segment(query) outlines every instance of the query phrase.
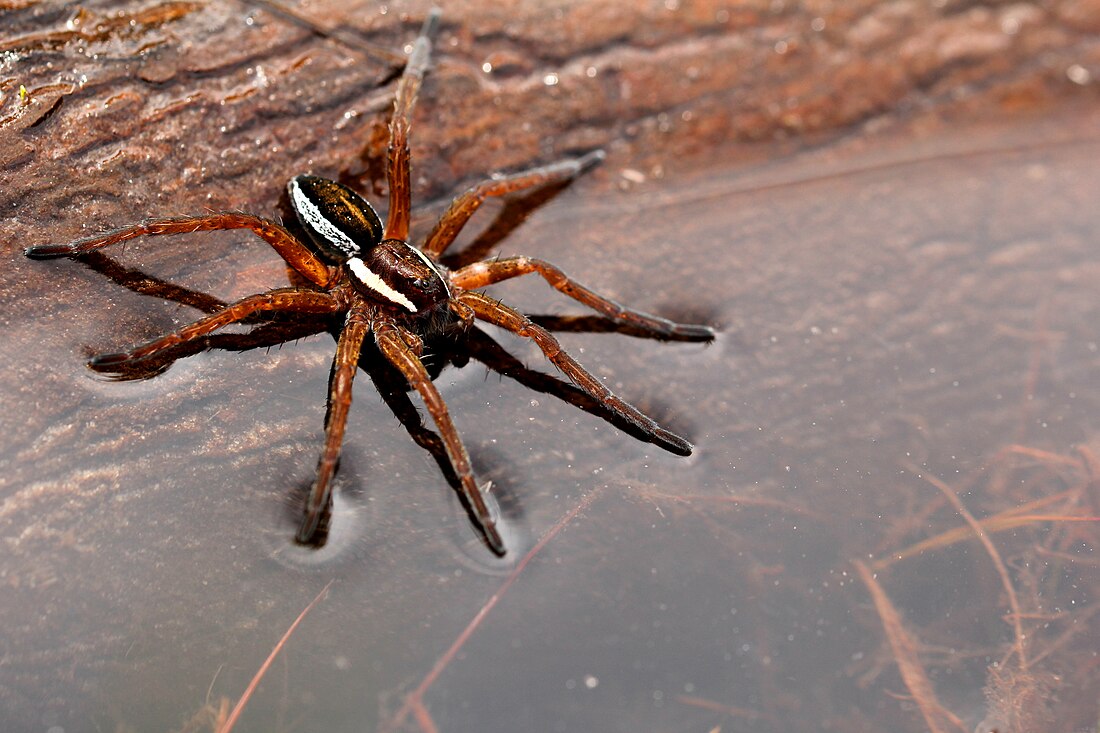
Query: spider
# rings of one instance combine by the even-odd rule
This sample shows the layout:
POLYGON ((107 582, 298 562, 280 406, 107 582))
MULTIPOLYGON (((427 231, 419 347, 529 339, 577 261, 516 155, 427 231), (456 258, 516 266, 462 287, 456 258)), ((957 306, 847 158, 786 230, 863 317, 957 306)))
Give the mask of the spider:
POLYGON ((365 339, 371 336, 380 352, 419 394, 440 433, 447 458, 458 480, 460 494, 486 545, 499 557, 507 552, 486 497, 476 479, 468 455, 447 408, 422 361, 425 339, 448 329, 468 329, 478 319, 532 340, 559 370, 613 414, 635 426, 648 440, 675 454, 690 455, 693 446, 618 397, 562 349, 555 336, 523 314, 481 292, 480 288, 533 272, 563 294, 620 323, 661 338, 710 341, 715 332, 707 326, 681 324, 626 308, 586 288, 546 261, 521 256, 482 261, 451 271, 438 260, 485 199, 533 188, 564 184, 604 159, 603 150, 486 181, 455 198, 418 249, 409 243, 410 202, 410 157, 408 143, 411 115, 429 60, 441 12, 434 8, 426 19, 398 81, 389 132, 387 167, 389 206, 384 227, 372 206, 355 191, 337 182, 312 175, 297 175, 287 185, 289 202, 306 237, 300 237, 272 220, 235 212, 153 219, 70 243, 30 246, 24 253, 34 259, 78 256, 137 237, 247 228, 267 242, 288 265, 299 284, 246 297, 183 328, 124 352, 97 356, 89 362, 95 368, 116 367, 146 359, 262 312, 288 312, 342 319, 329 383, 324 444, 295 541, 308 545, 322 529, 331 511, 332 489, 352 397, 352 385, 365 339))

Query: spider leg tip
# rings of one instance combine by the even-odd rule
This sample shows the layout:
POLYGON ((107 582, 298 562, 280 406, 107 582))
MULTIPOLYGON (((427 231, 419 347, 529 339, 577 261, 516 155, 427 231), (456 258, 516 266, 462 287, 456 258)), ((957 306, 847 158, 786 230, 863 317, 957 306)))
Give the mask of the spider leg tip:
POLYGON ((587 153, 576 161, 579 168, 578 172, 583 173, 601 163, 606 159, 607 154, 605 150, 601 149, 597 149, 587 153))
POLYGON ((498 531, 494 525, 489 525, 484 527, 484 536, 490 550, 498 557, 503 557, 507 555, 507 549, 498 531))
POLYGON ((45 245, 35 245, 24 248, 23 255, 31 259, 49 259, 63 256, 68 253, 63 245, 56 245, 49 244, 45 245))
POLYGON ((94 369, 99 369, 105 367, 117 366, 124 363, 129 360, 128 355, 123 353, 114 353, 112 354, 106 354, 95 356, 88 361, 88 365, 94 369))
POLYGON ((444 10, 439 6, 433 5, 429 10, 420 32, 421 37, 431 39, 437 34, 441 17, 444 10))
POLYGON ((658 436, 660 440, 660 445, 670 452, 685 457, 692 455, 694 449, 694 445, 685 439, 674 434, 664 431, 658 436))
POLYGON ((318 546, 317 538, 321 525, 323 517, 322 512, 318 511, 307 511, 306 514, 295 535, 294 542, 299 545, 310 547, 314 547, 318 546))
POLYGON ((696 341, 711 342, 715 340, 718 331, 712 327, 703 325, 689 324, 679 324, 676 329, 679 335, 691 340, 696 341))
MULTIPOLYGON (((476 522, 487 545, 492 552, 498 557, 504 557, 507 553, 507 549, 496 523, 496 512, 491 512, 486 516, 482 517, 478 517, 476 522)), ((487 494, 491 491, 492 482, 489 482, 480 489, 487 494)))

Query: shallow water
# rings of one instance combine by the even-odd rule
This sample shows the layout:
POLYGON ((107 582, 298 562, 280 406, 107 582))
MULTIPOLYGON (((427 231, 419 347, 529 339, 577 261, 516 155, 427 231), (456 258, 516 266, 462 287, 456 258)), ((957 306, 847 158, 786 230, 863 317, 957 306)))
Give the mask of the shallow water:
MULTIPOLYGON (((643 309, 719 326, 715 344, 664 343, 607 333, 563 333, 565 346, 621 395, 698 445, 685 460, 630 438, 599 418, 472 363, 437 379, 483 479, 491 480, 510 529, 511 560, 496 561, 480 546, 432 457, 416 445, 360 373, 339 480, 340 493, 329 546, 314 554, 293 546, 294 492, 309 484, 320 443, 331 338, 323 333, 268 351, 210 351, 181 360, 152 380, 111 383, 83 367, 86 356, 143 340, 194 317, 191 309, 136 295, 77 262, 13 262, 2 359, 22 385, 4 399, 0 527, 5 635, 0 694, 12 730, 175 730, 221 698, 236 699, 297 614, 330 582, 332 588, 297 628, 250 702, 236 730, 673 731, 922 730, 868 590, 852 561, 874 563, 965 523, 924 475, 945 481, 978 518, 1089 483, 1071 465, 998 453, 1013 444, 1078 461, 1074 446, 1096 446, 1100 395, 1100 213, 1095 206, 1097 110, 1069 108, 1054 115, 887 131, 792 154, 752 150, 749 166, 731 152, 676 166, 639 184, 616 157, 533 214, 500 249, 549 258, 596 289, 643 309)), ((986 697, 991 665, 1020 672, 1004 588, 985 549, 968 537, 879 568, 879 581, 906 621, 935 694, 969 729, 1006 720, 1004 685, 986 697)), ((1055 641, 1088 617, 1096 590, 1094 528, 1054 543, 1065 522, 1035 520, 990 535, 1008 561, 1028 628, 1028 671, 1051 703, 1029 703, 1061 729, 1094 723, 1096 672, 1081 661, 1097 651, 1087 634, 1055 641)), ((198 239, 179 239, 172 252, 131 247, 116 261, 227 299, 282 281, 269 253, 218 244, 219 272, 207 271, 198 239)), ((537 314, 580 312, 536 281, 500 286, 500 296, 537 314)), ((493 337, 530 366, 545 368, 534 348, 497 332, 493 337)), ((1030 513, 1067 515, 1066 503, 1030 513)))

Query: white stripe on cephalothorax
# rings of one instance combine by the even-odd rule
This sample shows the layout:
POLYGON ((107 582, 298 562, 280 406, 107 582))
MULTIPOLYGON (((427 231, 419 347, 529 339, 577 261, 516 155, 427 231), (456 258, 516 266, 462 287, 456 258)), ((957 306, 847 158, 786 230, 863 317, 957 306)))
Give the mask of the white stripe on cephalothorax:
POLYGON ((296 180, 292 180, 289 187, 295 208, 315 230, 334 244, 350 254, 354 254, 360 252, 360 247, 323 214, 317 206, 304 192, 296 180))
POLYGON ((423 252, 417 248, 409 245, 409 248, 435 273, 442 278, 442 274, 438 268, 436 263, 432 260, 423 252))
POLYGON ((346 263, 352 273, 364 286, 393 303, 404 307, 414 313, 418 312, 416 306, 402 294, 391 287, 369 268, 363 260, 357 257, 353 257, 346 263))
POLYGON ((450 298, 451 292, 448 278, 441 271, 436 263, 423 252, 410 244, 409 247, 441 280, 448 295, 450 298))

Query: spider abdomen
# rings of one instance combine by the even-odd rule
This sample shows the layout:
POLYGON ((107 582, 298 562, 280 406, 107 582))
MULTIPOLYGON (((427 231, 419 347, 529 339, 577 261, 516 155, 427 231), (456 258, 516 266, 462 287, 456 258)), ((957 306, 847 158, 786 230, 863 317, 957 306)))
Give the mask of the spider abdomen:
POLYGON ((383 228, 380 220, 370 203, 353 190, 335 181, 311 175, 298 175, 287 184, 290 202, 316 253, 329 262, 340 264, 370 251, 382 240, 383 228))

